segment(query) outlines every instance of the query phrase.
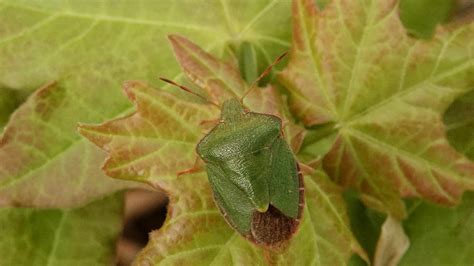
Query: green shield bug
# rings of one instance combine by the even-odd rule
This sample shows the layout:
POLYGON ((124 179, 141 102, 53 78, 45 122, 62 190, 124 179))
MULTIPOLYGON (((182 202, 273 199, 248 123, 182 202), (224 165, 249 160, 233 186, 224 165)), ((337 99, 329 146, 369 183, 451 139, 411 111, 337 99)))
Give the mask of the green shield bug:
MULTIPOLYGON (((291 238, 298 228, 304 205, 304 193, 303 178, 294 155, 286 141, 283 135, 282 120, 278 117, 273 115, 248 111, 243 107, 242 100, 260 79, 269 73, 272 67, 284 57, 286 53, 277 59, 257 78, 243 95, 241 99, 228 99, 222 104, 220 121, 197 145, 197 153, 204 162, 208 177, 214 196, 215 201, 225 219, 235 230, 254 243, 267 246, 277 246, 291 238)), ((163 81, 170 83, 198 96, 204 98, 185 87, 177 84, 170 80, 162 78, 163 81)))

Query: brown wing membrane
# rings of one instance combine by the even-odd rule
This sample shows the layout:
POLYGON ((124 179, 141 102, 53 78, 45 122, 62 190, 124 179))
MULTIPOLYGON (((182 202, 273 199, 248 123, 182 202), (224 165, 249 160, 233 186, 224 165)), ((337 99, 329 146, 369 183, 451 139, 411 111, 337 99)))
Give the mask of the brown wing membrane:
POLYGON ((290 239, 297 230, 303 213, 304 203, 304 190, 303 175, 300 173, 298 165, 299 189, 299 204, 298 217, 295 219, 285 215, 273 206, 271 204, 265 213, 254 212, 252 219, 251 235, 247 236, 252 242, 268 246, 277 246, 281 243, 290 239))

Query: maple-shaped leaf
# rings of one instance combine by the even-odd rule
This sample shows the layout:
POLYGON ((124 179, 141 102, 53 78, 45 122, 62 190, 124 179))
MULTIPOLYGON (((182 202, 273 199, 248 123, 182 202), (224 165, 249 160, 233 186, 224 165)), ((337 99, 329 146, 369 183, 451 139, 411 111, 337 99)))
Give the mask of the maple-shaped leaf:
MULTIPOLYGON (((208 103, 195 103, 200 99, 185 99, 167 91, 154 89, 139 82, 132 82, 125 85, 126 94, 135 102, 137 111, 129 116, 98 125, 83 125, 79 127, 80 133, 109 153, 109 158, 104 165, 105 172, 113 177, 146 181, 167 192, 170 198, 169 212, 163 228, 152 234, 152 239, 137 260, 137 264, 155 263, 184 264, 189 263, 206 265, 214 263, 218 266, 231 257, 235 257, 235 264, 263 263, 265 261, 285 264, 289 261, 307 260, 303 252, 316 253, 315 262, 329 261, 343 266, 354 251, 365 256, 351 233, 340 189, 333 184, 320 172, 306 179, 306 210, 300 230, 285 250, 277 252, 266 251, 244 239, 227 224, 213 201, 211 189, 205 174, 182 175, 178 177, 177 173, 193 166, 197 157, 195 147, 199 141, 210 129, 203 129, 214 120, 219 119, 219 113, 216 107, 208 103)), ((238 97, 248 88, 234 65, 224 63, 184 38, 173 35, 171 40, 180 63, 190 77, 211 100, 219 104, 229 97, 238 97)), ((244 102, 249 108, 253 108, 261 112, 280 114, 284 111, 278 96, 272 86, 264 89, 257 88, 248 95, 244 102)), ((287 137, 296 150, 301 144, 301 130, 288 124, 287 137)))
POLYGON ((290 241, 287 248, 282 251, 270 251, 249 242, 227 224, 214 204, 211 191, 205 174, 182 175, 172 187, 170 198, 170 205, 166 222, 161 229, 152 233, 148 244, 137 257, 134 265, 189 265, 263 265, 267 264, 278 265, 346 265, 349 258, 355 252, 362 256, 366 256, 351 233, 343 199, 341 195, 341 189, 332 183, 323 172, 317 171, 313 175, 305 177, 305 198, 306 204, 302 223, 296 234, 290 241))
POLYGON ((345 186, 356 186, 363 194, 364 201, 380 211, 387 211, 400 218, 405 216, 405 209, 400 197, 420 197, 438 203, 450 205, 456 204, 465 189, 474 189, 474 164, 453 149, 446 140, 441 115, 454 98, 474 85, 474 24, 467 25, 453 31, 439 29, 431 41, 418 40, 408 36, 399 19, 397 0, 348 1, 340 0, 331 1, 322 12, 317 8, 312 0, 294 0, 293 5, 293 44, 288 65, 279 78, 290 91, 290 109, 307 127, 333 123, 337 136, 331 148, 324 158, 324 168, 334 180, 345 186))
POLYGON ((185 170, 192 167, 196 160, 195 146, 202 136, 203 129, 201 125, 203 121, 215 119, 218 115, 218 110, 213 106, 185 101, 167 91, 154 89, 143 83, 131 81, 124 84, 124 89, 128 97, 135 103, 137 111, 131 115, 98 125, 79 125, 79 132, 97 145, 101 147, 109 153, 109 157, 102 168, 108 175, 116 178, 155 182, 175 179, 179 171, 185 170))

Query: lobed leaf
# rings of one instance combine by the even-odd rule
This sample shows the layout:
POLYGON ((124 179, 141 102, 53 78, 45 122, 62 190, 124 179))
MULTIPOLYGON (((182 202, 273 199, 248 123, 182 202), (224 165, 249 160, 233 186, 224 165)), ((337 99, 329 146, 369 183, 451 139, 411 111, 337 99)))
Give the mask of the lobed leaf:
POLYGON ((344 202, 340 193, 340 189, 336 186, 321 172, 317 172, 310 176, 305 176, 306 194, 306 204, 304 217, 300 228, 285 250, 269 251, 250 243, 228 226, 216 207, 212 199, 212 193, 205 174, 184 175, 179 178, 177 183, 170 186, 170 205, 166 222, 163 228, 152 233, 150 241, 145 249, 140 253, 135 262, 136 265, 172 265, 183 264, 204 265, 220 265, 224 264, 241 265, 259 265, 266 264, 289 265, 345 265, 352 254, 356 252, 362 256, 366 256, 353 237, 350 230, 344 202))
POLYGON ((131 115, 98 125, 79 125, 79 132, 93 142, 108 152, 109 156, 103 167, 104 171, 110 176, 117 178, 156 182, 166 179, 175 179, 179 171, 191 168, 196 160, 195 146, 202 136, 200 125, 202 121, 213 119, 217 116, 217 109, 212 106, 183 101, 172 94, 162 90, 156 90, 140 82, 127 82, 124 86, 125 91, 130 99, 135 102, 137 111, 131 115))
MULTIPOLYGON (((211 104, 201 104, 187 101, 162 90, 155 90, 141 83, 133 82, 125 86, 127 94, 136 104, 137 112, 129 116, 111 121, 98 126, 86 125, 80 126, 80 132, 90 140, 107 151, 110 156, 103 169, 110 175, 114 177, 147 181, 166 191, 170 197, 169 212, 164 226, 158 231, 152 234, 150 242, 137 259, 136 265, 163 264, 212 264, 219 265, 230 260, 236 264, 261 264, 265 262, 285 265, 293 261, 308 259, 305 252, 316 252, 318 260, 304 262, 323 266, 326 261, 338 265, 344 265, 353 252, 366 256, 351 234, 340 189, 333 185, 321 171, 307 179, 306 190, 307 206, 300 231, 285 250, 276 252, 265 250, 250 243, 232 230, 218 211, 212 199, 212 193, 205 174, 201 173, 176 177, 176 173, 192 166, 196 156, 194 147, 205 132, 202 132, 202 121, 218 118, 218 112, 211 104)), ((206 91, 211 95, 215 95, 214 90, 226 91, 221 81, 228 73, 239 74, 234 65, 226 65, 184 38, 174 37, 173 45, 182 58, 188 58, 192 54, 197 62, 179 59, 186 69, 188 63, 195 67, 188 67, 187 74, 207 70, 205 62, 216 68, 199 79, 212 80, 216 85, 206 91)), ((280 101, 272 87, 251 92, 247 99, 249 107, 254 104, 258 111, 279 113, 282 109, 280 101)), ((298 131, 289 131, 296 148, 301 145, 298 131)), ((236 83, 246 84, 240 79, 235 78, 236 83)))
POLYGON ((453 149, 446 140, 441 115, 456 97, 469 89, 474 82, 474 43, 474 24, 464 26, 452 32, 440 30, 431 41, 419 40, 408 37, 397 14, 397 1, 356 1, 334 0, 320 12, 312 0, 295 0, 293 4, 293 45, 288 66, 279 78, 290 91, 290 109, 307 127, 333 123, 337 135, 331 149, 324 158, 323 166, 332 178, 344 186, 355 186, 362 192, 365 202, 375 208, 400 218, 406 215, 405 207, 400 197, 419 197, 445 205, 453 205, 458 203, 464 190, 474 189, 474 164, 453 149))

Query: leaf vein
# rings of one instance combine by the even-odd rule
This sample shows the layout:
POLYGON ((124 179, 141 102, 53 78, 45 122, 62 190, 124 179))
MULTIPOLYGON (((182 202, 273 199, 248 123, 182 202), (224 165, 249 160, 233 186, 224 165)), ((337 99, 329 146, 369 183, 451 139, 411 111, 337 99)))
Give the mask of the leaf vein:
POLYGON ((420 165, 429 166, 428 169, 435 169, 441 172, 448 174, 448 176, 455 176, 458 182, 462 177, 457 173, 451 170, 452 169, 447 169, 439 165, 435 164, 435 162, 430 161, 422 157, 414 155, 408 151, 400 149, 399 147, 396 147, 373 137, 363 132, 357 130, 351 130, 350 134, 362 140, 370 145, 377 146, 381 148, 400 155, 401 156, 409 158, 416 162, 420 165))

